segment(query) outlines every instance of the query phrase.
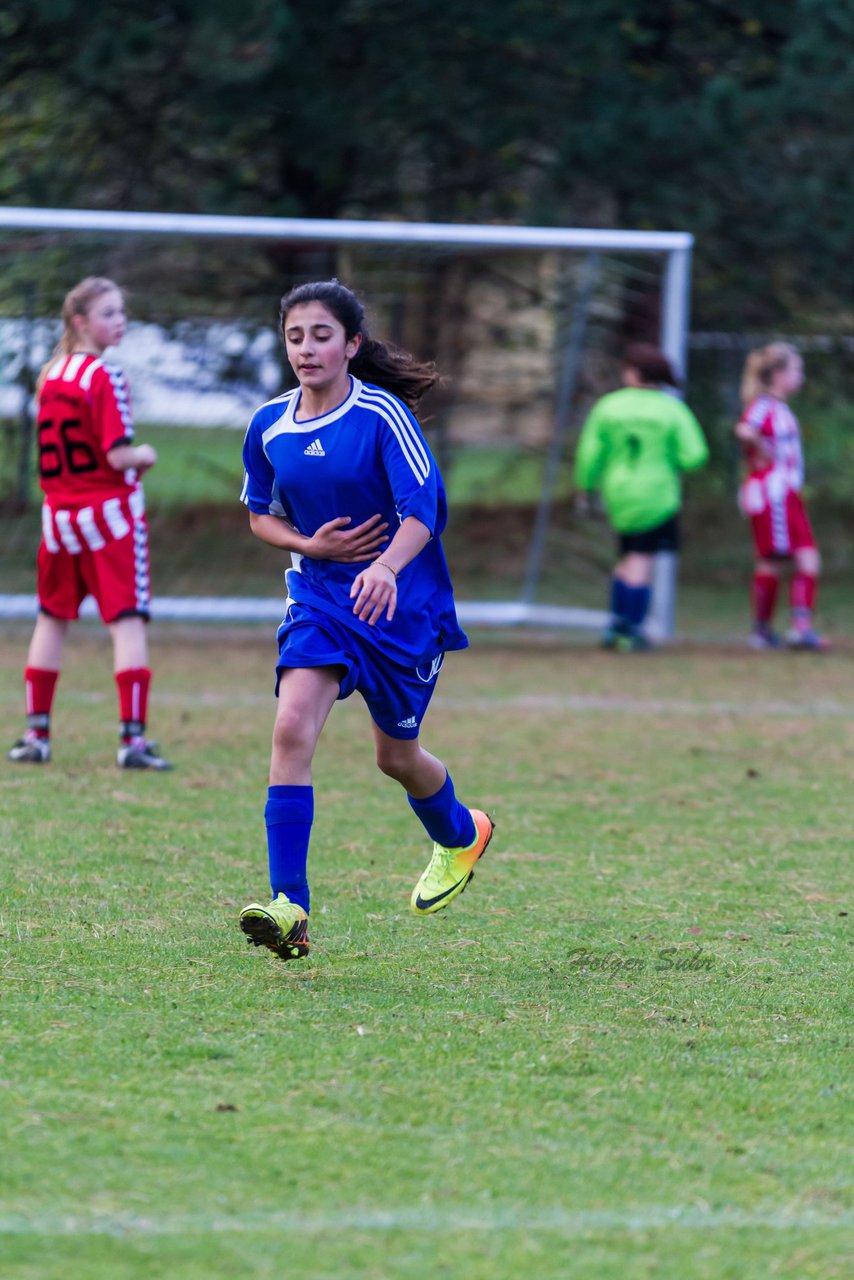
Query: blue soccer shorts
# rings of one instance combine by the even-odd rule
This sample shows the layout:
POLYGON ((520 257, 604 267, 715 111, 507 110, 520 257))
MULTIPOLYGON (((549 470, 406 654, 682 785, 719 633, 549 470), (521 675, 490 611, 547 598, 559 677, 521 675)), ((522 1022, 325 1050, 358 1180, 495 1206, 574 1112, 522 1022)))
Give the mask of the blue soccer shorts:
POLYGON ((415 739, 435 688, 444 657, 443 652, 422 666, 408 668, 389 659, 375 646, 367 642, 331 617, 302 604, 292 604, 277 633, 279 649, 276 689, 277 696, 282 672, 287 669, 335 666, 345 668, 340 683, 339 700, 347 699, 355 690, 361 694, 376 725, 390 737, 398 739, 415 739))

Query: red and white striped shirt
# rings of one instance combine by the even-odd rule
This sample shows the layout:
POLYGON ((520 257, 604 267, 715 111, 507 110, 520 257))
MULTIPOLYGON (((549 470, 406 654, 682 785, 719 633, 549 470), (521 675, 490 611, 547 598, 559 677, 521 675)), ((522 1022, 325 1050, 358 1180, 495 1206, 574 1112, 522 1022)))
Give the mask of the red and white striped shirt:
POLYGON ((59 357, 50 368, 39 395, 37 422, 40 483, 45 496, 42 514, 43 537, 48 551, 58 550, 60 545, 75 555, 85 546, 97 551, 108 541, 125 537, 144 514, 144 496, 135 469, 120 471, 110 465, 107 455, 112 448, 134 441, 134 427, 127 384, 122 372, 89 353, 77 353, 59 357))
POLYGON ((799 492, 803 485, 804 471, 801 435, 798 420, 786 403, 770 395, 761 395, 751 402, 744 411, 741 421, 752 427, 760 437, 760 444, 746 443, 745 450, 749 478, 762 479, 774 473, 773 487, 799 492))

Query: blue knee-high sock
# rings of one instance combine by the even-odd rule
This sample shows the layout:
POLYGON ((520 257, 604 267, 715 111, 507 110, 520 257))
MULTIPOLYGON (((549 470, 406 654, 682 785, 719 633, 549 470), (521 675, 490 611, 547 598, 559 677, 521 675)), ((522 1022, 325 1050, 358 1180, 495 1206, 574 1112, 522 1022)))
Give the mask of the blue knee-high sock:
POLYGON ((467 847, 474 841, 477 831, 470 811, 458 801, 450 774, 447 774, 444 784, 434 795, 420 800, 408 794, 409 804, 433 841, 447 848, 467 847))
POLYGON ((307 858, 314 811, 313 788, 309 786, 275 785, 269 787, 265 809, 271 889, 274 898, 281 892, 309 913, 310 897, 307 876, 307 858))
POLYGON ((623 612, 631 628, 636 629, 641 627, 646 617, 651 597, 651 588, 647 586, 631 586, 624 583, 623 592, 623 612))
POLYGON ((627 589, 626 584, 618 577, 611 578, 610 605, 612 617, 612 625, 616 631, 623 631, 627 629, 628 623, 626 612, 625 593, 627 589))

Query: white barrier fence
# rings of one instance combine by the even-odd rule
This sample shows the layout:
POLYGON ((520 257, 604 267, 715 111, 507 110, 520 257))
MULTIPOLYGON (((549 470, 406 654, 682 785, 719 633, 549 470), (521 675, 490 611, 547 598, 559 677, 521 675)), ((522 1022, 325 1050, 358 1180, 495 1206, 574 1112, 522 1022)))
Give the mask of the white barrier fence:
MULTIPOLYGON (((598 631, 606 624, 608 615, 601 611, 570 607, 525 604, 520 602, 458 602, 457 613, 462 626, 509 627, 524 625, 546 628, 569 628, 598 631)), ((285 603, 282 597, 265 598, 259 597, 236 598, 216 597, 154 597, 152 601, 152 616, 159 621, 220 622, 279 622, 283 618, 285 603)), ((0 594, 0 619, 35 619, 38 607, 37 596, 25 594, 0 594)), ((94 618, 98 616, 94 600, 89 596, 82 605, 81 618, 94 618)))

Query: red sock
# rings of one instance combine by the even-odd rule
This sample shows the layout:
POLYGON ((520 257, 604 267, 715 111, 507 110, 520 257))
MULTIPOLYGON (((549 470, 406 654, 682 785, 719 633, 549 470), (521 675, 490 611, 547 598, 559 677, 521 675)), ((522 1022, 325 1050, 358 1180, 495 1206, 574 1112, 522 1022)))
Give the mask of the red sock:
POLYGON ((59 671, 27 666, 24 673, 26 713, 29 729, 40 737, 48 737, 50 732, 49 720, 56 686, 59 676, 59 671))
POLYGON ((115 673, 119 702, 120 732, 123 739, 143 736, 146 724, 148 695, 151 678, 151 670, 144 667, 126 669, 115 673))
POLYGON ((752 600, 755 623, 759 627, 769 627, 774 614, 779 583, 778 575, 755 571, 752 582, 752 600))
POLYGON ((814 611, 817 592, 817 578, 813 575, 809 575, 799 571, 792 576, 790 588, 790 603, 793 615, 800 616, 809 615, 814 611))

